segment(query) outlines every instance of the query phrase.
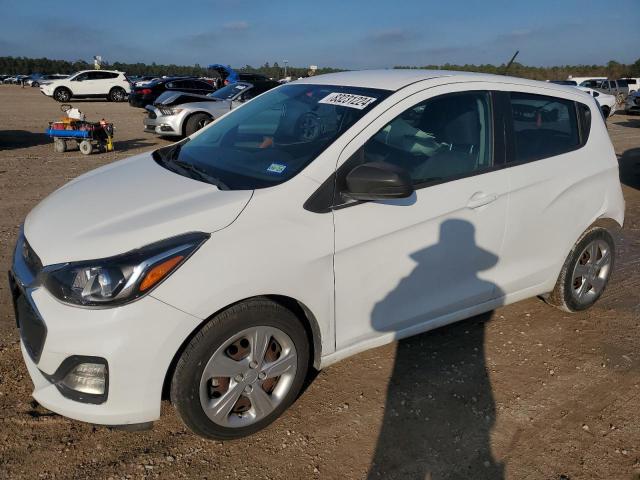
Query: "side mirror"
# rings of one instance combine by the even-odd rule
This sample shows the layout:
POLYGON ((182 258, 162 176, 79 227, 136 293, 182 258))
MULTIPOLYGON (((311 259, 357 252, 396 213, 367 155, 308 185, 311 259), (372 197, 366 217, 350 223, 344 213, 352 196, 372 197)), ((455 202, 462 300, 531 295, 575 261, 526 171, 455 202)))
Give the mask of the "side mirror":
POLYGON ((411 178, 407 171, 394 165, 384 162, 372 162, 362 164, 356 167, 347 174, 346 178, 347 190, 344 194, 351 198, 364 201, 403 198, 411 196, 414 190, 411 178))

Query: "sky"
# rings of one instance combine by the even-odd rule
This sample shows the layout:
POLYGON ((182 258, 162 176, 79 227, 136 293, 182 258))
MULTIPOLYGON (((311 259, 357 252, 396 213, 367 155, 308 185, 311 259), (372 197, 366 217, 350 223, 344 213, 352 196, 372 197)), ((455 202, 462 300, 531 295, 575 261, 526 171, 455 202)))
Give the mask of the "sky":
POLYGON ((603 64, 610 60, 631 63, 640 58, 640 0, 616 0, 609 2, 586 0, 436 0, 296 0, 139 0, 92 2, 72 0, 0 0, 0 56, 21 56, 90 61, 96 54, 108 61, 135 62, 184 65, 222 63, 238 67, 278 62, 301 67, 312 65, 353 69, 382 68, 404 65, 506 63, 516 50, 520 51, 517 61, 526 65, 603 64))

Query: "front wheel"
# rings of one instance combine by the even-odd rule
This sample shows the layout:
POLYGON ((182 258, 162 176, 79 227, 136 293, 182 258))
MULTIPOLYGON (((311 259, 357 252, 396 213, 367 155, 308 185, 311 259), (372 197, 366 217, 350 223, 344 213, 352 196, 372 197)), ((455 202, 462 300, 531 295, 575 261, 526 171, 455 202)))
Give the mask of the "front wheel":
POLYGON ((59 88, 54 91, 54 97, 57 101, 62 102, 68 102, 71 98, 71 93, 68 89, 64 88, 59 88))
POLYGON ((171 384, 171 399, 184 423, 197 434, 211 439, 232 439, 250 435, 266 427, 283 413, 299 394, 308 371, 310 352, 305 330, 299 319, 289 310, 267 299, 255 299, 233 306, 212 318, 193 338, 180 356, 171 384))
POLYGON ((185 136, 189 136, 199 130, 203 128, 214 120, 208 115, 203 113, 196 113, 187 119, 185 127, 185 136))
POLYGON ((551 304, 567 312, 575 312, 590 308, 602 295, 608 283, 614 265, 615 255, 615 244, 611 235, 605 228, 595 227, 586 232, 573 248, 566 260, 554 289, 547 300, 551 304))

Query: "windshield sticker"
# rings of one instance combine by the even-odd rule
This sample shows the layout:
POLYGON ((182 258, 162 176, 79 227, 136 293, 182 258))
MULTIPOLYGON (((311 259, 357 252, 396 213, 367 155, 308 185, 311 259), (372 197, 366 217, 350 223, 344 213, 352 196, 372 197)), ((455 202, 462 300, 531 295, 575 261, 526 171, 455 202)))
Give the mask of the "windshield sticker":
POLYGON ((273 163, 267 168, 268 173, 269 172, 280 174, 283 173, 286 168, 286 166, 281 164, 273 163))
POLYGON ((376 98, 366 96, 337 92, 333 92, 328 95, 319 101, 318 103, 340 106, 358 109, 358 110, 362 110, 372 103, 376 101, 376 98))

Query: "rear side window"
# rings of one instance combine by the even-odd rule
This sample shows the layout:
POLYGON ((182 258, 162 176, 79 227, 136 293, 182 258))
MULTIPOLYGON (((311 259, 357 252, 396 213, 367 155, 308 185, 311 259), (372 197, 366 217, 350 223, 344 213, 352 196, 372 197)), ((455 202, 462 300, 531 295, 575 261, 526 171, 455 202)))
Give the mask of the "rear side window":
POLYGON ((213 86, 207 82, 201 81, 195 80, 197 81, 193 81, 193 88, 208 91, 213 91, 213 86))
POLYGON ((580 128, 581 145, 586 144, 589 136, 591 125, 592 118, 590 109, 587 105, 580 103, 576 103, 578 113, 580 128))
POLYGON ((510 93, 514 132, 515 152, 514 162, 526 162, 551 157, 572 151, 580 147, 580 136, 575 105, 573 101, 552 97, 530 94, 518 93, 510 93))

